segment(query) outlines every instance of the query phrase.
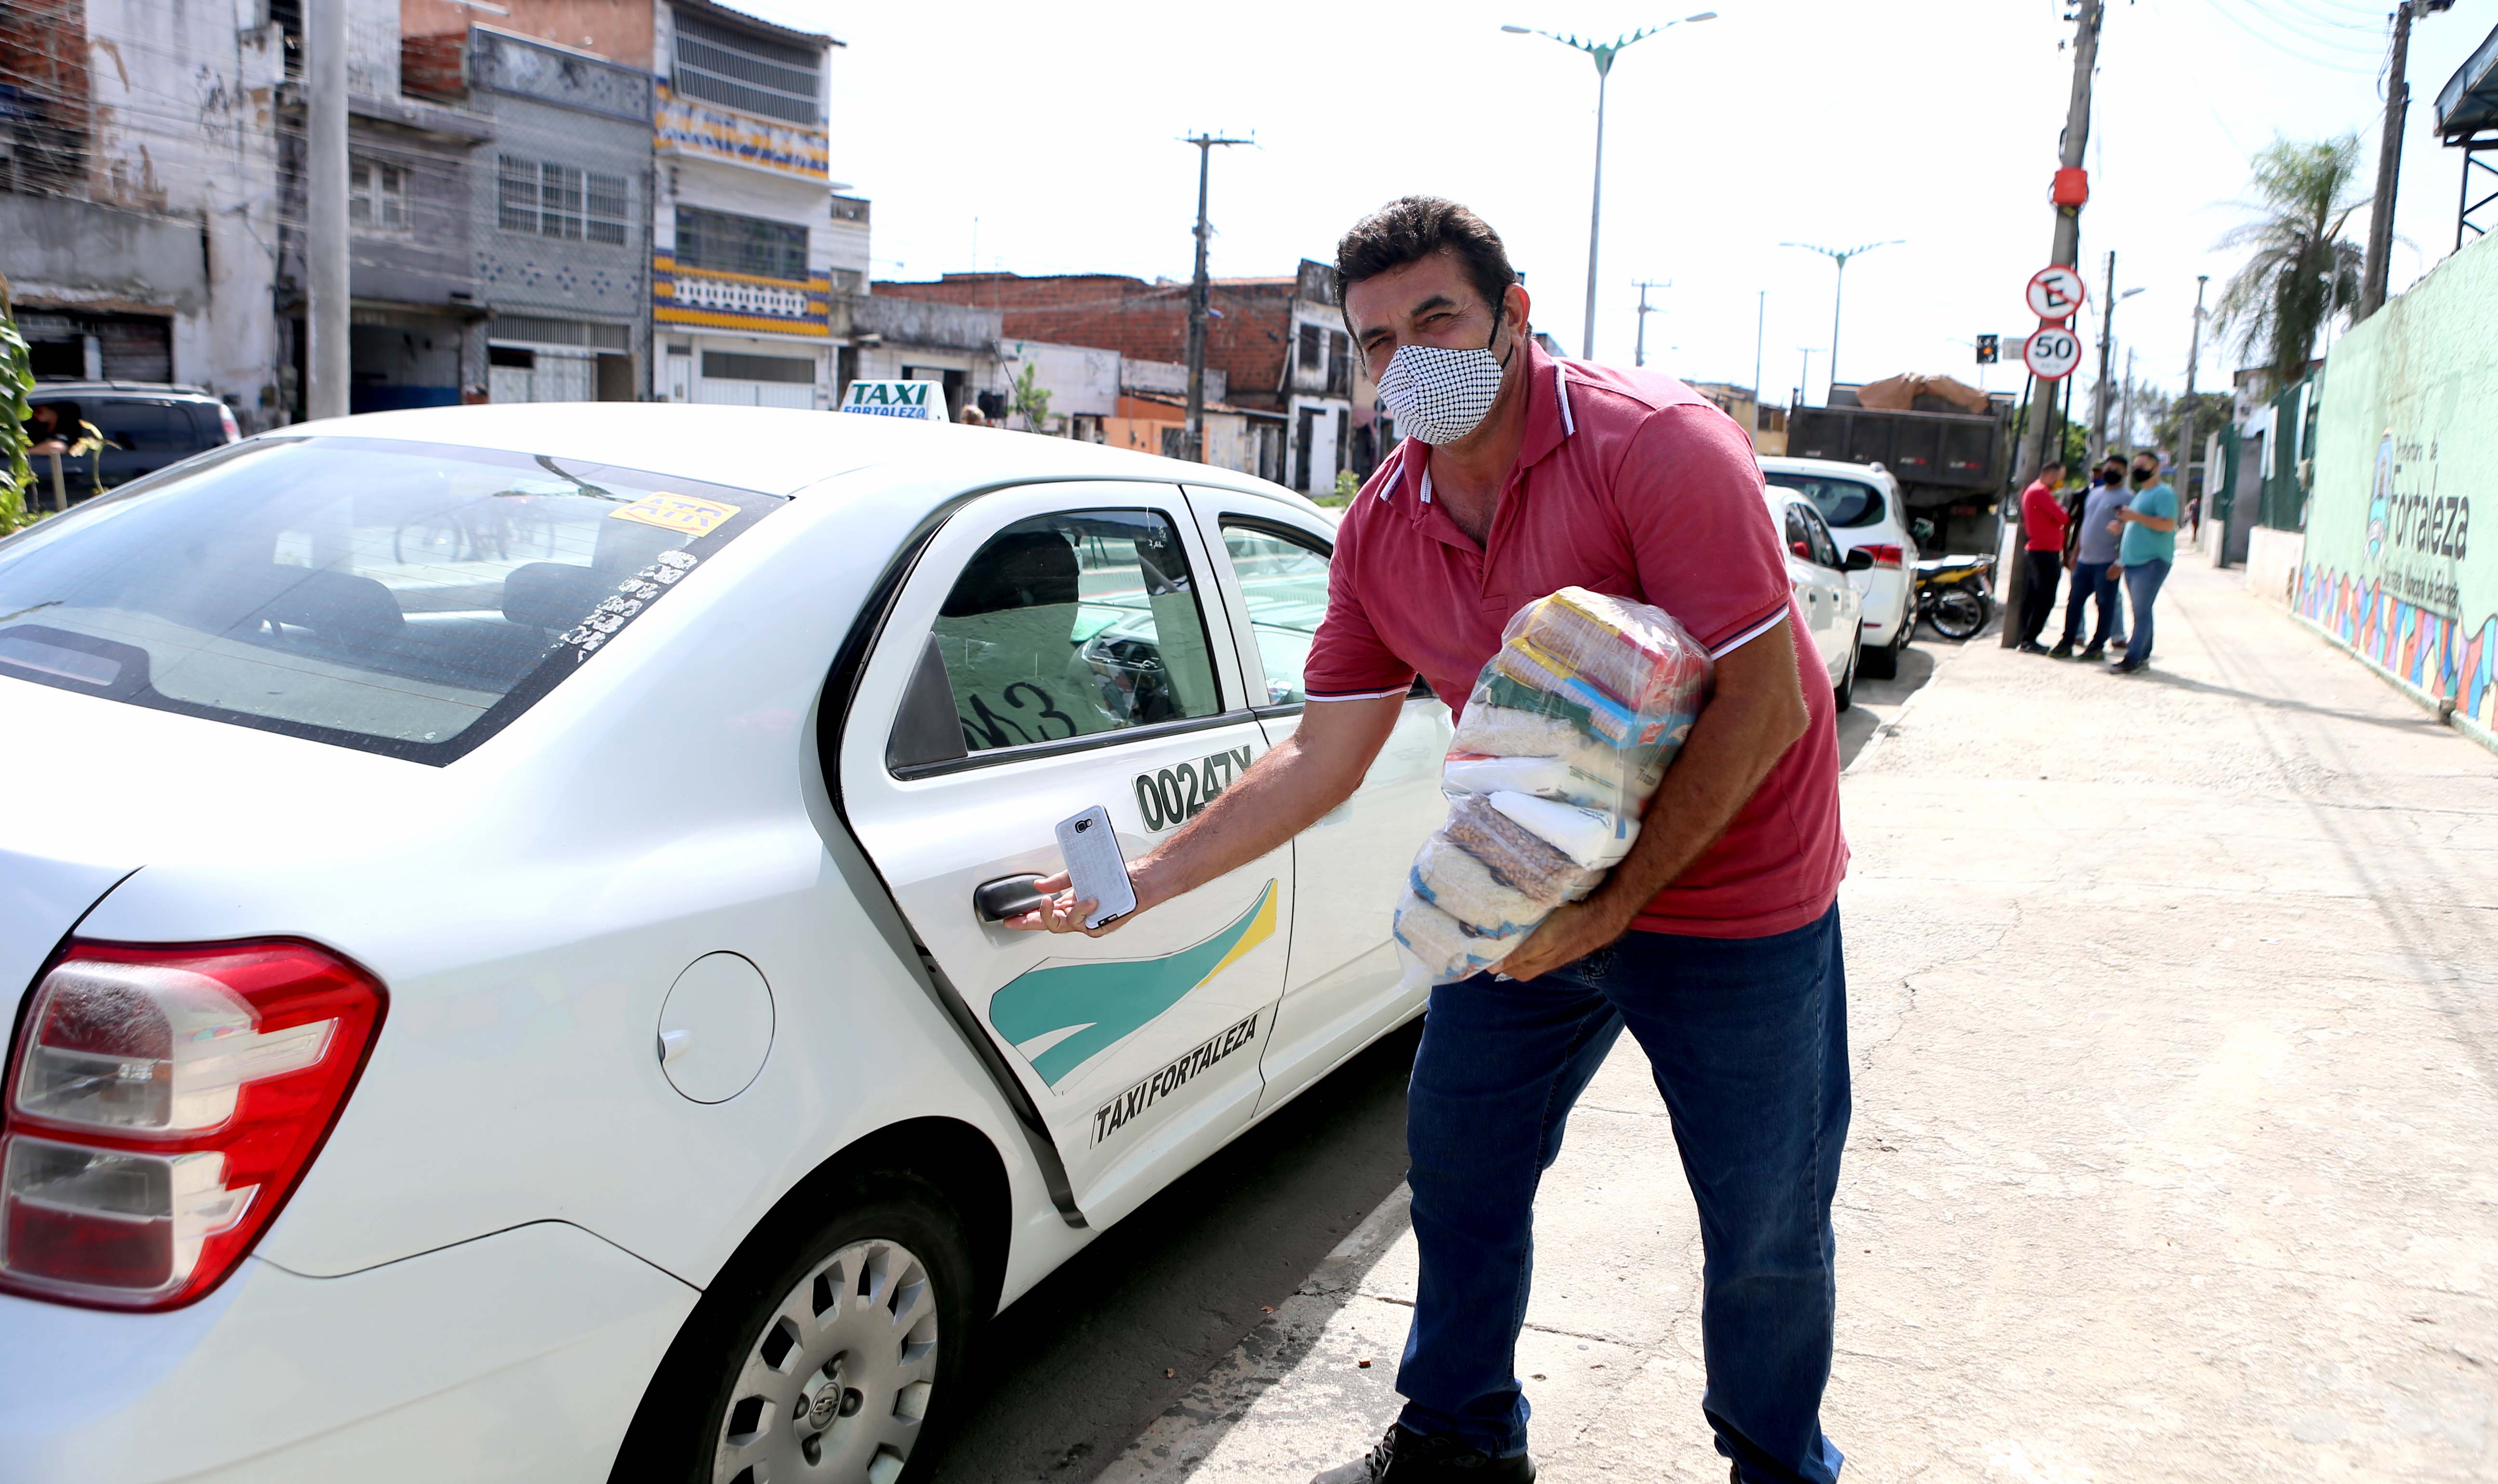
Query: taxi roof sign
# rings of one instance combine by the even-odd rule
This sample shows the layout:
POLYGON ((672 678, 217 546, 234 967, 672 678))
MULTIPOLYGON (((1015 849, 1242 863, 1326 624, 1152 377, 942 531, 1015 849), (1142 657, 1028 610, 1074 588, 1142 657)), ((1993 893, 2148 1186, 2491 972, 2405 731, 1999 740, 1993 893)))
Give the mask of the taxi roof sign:
POLYGON ((949 420, 942 382, 921 380, 851 381, 838 411, 945 422, 949 420))

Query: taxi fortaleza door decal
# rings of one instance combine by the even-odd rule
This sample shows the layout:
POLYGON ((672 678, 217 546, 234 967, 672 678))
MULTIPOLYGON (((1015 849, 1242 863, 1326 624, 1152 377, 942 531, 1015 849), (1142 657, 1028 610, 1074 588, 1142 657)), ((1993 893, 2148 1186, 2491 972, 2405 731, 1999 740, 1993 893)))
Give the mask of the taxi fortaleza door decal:
MULTIPOLYGON (((1169 954, 1127 960, 1046 961, 1001 986, 989 1003, 991 1023, 1052 1089, 1094 1055, 1137 1031, 1228 968, 1276 932, 1277 882, 1269 878, 1255 903, 1239 918, 1202 941, 1169 954)), ((1248 1031, 1221 1055, 1253 1038, 1260 1010, 1247 1017, 1248 1031)), ((1208 1048, 1201 1047, 1171 1064, 1194 1063, 1208 1048)), ((1214 1047, 1232 1036, 1230 1028, 1207 1044, 1214 1047)))

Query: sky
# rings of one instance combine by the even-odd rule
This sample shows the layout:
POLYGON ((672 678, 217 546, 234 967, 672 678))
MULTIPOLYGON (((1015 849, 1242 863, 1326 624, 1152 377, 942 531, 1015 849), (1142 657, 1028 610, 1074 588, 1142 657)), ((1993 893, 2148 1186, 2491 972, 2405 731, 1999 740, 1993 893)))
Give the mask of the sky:
MULTIPOLYGON (((1581 354, 1597 80, 1588 56, 1504 23, 1609 39, 1678 14, 1657 0, 1447 0, 1425 7, 1267 0, 1255 8, 1159 4, 860 6, 830 0, 731 0, 753 13, 840 38, 832 78, 832 175, 874 202, 875 276, 919 279, 977 268, 1036 274, 1098 271, 1180 278, 1191 273, 1199 132, 1256 138, 1212 158, 1210 269, 1217 276, 1285 274, 1303 256, 1327 260, 1345 226, 1389 198, 1425 191, 1469 203, 1502 234, 1531 294, 1533 323, 1581 354)), ((1841 247, 1898 239, 1847 266, 1838 371, 1847 381, 1927 371, 2018 392, 2021 368, 1973 366, 1973 337, 2029 331, 2022 286, 2048 260, 2054 218, 2047 198, 2071 80, 2070 24, 2059 0, 1718 0, 1715 19, 1677 24, 1618 54, 1609 85, 1595 359, 1632 361, 1641 279, 1651 280, 1647 363, 1686 378, 1754 383, 1781 402, 1811 363, 1811 403, 1830 374, 1834 265, 1787 241, 1841 247)), ((2375 174, 2389 0, 2113 0, 2102 31, 2081 238, 2095 314, 2111 248, 2119 290, 2143 288, 2116 313, 2117 369, 2172 391, 2183 385, 2198 274, 2214 299, 2245 255, 2214 244, 2243 219, 2249 156, 2271 139, 2361 135, 2363 195, 2375 174)), ((2498 20, 2498 0, 2464 0, 2415 24, 2391 284, 2397 293, 2453 248, 2460 155, 2439 146, 2431 125, 2436 92, 2498 20)), ((2207 342, 2197 383, 2208 389, 2250 359, 2207 342)), ((2365 242, 2365 208, 2347 231, 2365 242)))

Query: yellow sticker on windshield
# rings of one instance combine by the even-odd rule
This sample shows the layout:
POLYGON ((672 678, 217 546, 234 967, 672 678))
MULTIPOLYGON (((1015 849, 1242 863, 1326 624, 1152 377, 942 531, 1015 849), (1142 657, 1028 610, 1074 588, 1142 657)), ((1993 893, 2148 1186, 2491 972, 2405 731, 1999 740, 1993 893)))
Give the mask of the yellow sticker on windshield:
POLYGON ((739 506, 715 500, 699 500, 666 492, 659 492, 610 512, 610 518, 625 519, 698 537, 708 534, 738 512, 739 506))

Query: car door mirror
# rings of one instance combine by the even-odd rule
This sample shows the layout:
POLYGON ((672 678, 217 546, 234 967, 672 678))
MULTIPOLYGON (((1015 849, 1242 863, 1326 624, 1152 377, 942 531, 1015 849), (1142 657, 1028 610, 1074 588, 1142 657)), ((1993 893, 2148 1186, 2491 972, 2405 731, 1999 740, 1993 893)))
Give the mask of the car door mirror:
POLYGON ((1874 564, 1873 555, 1868 549, 1856 548, 1846 553, 1843 563, 1843 569, 1849 571, 1862 571, 1871 569, 1874 564))

